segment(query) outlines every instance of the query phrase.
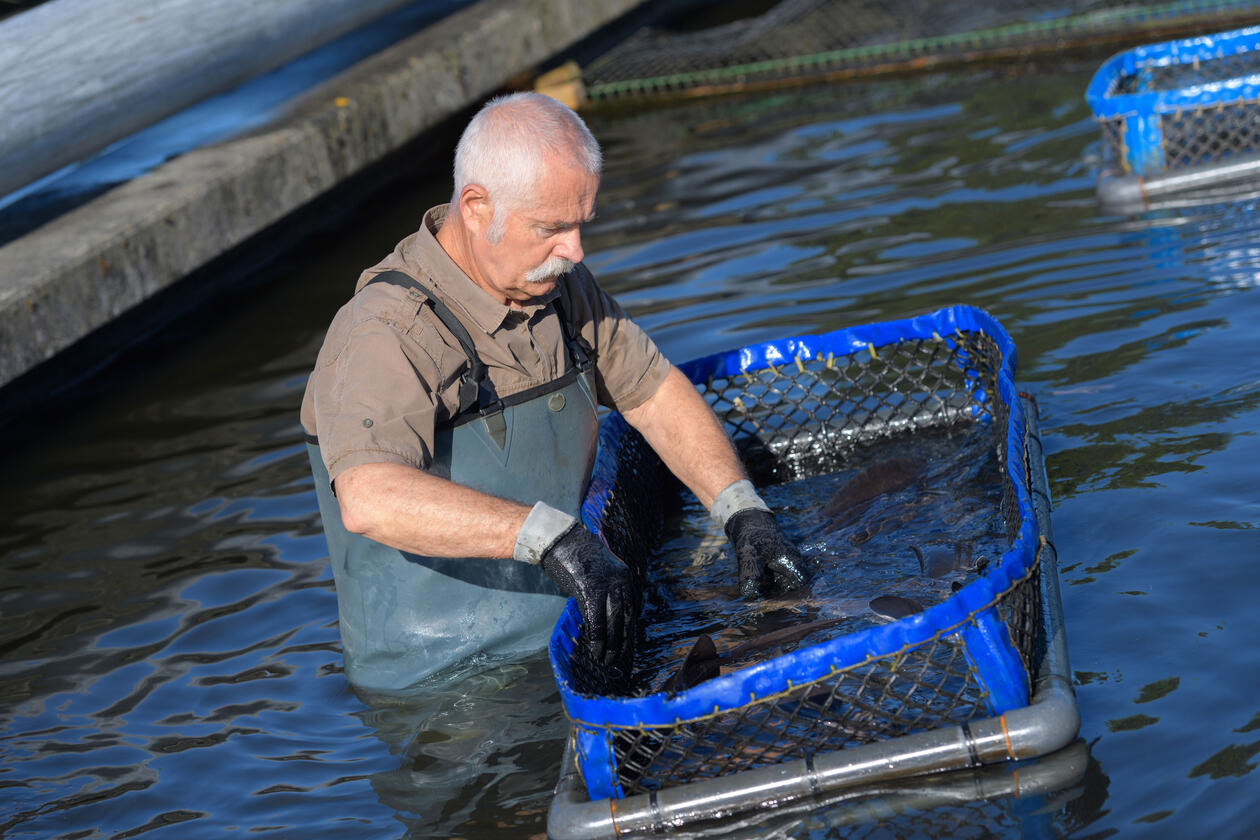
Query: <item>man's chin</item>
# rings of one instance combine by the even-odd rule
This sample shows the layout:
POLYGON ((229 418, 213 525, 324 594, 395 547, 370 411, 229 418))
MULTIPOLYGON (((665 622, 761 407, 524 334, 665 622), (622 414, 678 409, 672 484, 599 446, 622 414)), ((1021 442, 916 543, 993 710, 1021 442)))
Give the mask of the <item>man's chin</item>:
POLYGON ((558 281, 558 277, 550 277, 545 279, 535 281, 525 280, 520 289, 523 294, 529 296, 519 302, 526 303, 546 295, 556 288, 558 281))

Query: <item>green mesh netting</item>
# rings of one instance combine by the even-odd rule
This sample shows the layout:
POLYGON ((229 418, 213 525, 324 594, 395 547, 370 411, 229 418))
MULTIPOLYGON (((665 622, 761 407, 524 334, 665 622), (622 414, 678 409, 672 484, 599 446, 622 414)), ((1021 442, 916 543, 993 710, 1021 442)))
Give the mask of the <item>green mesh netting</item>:
MULTIPOLYGON (((846 75, 880 69, 912 69, 950 60, 970 60, 1032 50, 1058 49, 1076 43, 1135 38, 1154 32, 1173 32, 1260 19, 1260 3, 1237 0, 1183 0, 1179 2, 1141 3, 1124 0, 850 0, 783 0, 772 5, 743 3, 754 12, 740 19, 696 30, 676 22, 644 27, 583 69, 583 78, 591 101, 639 96, 690 95, 846 75)), ((713 4, 690 3, 689 8, 713 4)))

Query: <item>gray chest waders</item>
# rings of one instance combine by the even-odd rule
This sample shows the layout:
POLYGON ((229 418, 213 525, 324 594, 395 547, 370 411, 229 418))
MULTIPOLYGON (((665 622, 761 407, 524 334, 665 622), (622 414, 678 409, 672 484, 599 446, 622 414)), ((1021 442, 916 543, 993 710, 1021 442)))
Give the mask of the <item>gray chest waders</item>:
MULTIPOLYGON (((425 557, 397 550, 345 530, 317 441, 309 438, 307 446, 335 578, 346 675, 357 688, 397 692, 446 667, 479 653, 516 655, 544 647, 566 600, 540 568, 510 559, 425 557)), ((469 356, 469 370, 461 384, 461 415, 436 430, 434 462, 428 471, 477 490, 529 505, 541 501, 578 517, 595 456, 598 426, 588 351, 573 340, 563 312, 556 305, 573 366, 562 378, 500 401, 494 394, 464 328, 445 307, 410 277, 389 271, 373 279, 420 290, 469 356)))

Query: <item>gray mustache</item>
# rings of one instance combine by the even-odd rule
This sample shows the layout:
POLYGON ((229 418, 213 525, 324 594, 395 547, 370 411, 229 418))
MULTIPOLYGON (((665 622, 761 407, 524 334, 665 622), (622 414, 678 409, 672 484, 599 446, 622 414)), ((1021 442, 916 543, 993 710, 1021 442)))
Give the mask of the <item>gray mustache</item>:
POLYGON ((552 257, 542 264, 528 272, 525 277, 526 281, 532 283, 543 282, 567 273, 572 270, 574 263, 568 259, 557 257, 552 257))

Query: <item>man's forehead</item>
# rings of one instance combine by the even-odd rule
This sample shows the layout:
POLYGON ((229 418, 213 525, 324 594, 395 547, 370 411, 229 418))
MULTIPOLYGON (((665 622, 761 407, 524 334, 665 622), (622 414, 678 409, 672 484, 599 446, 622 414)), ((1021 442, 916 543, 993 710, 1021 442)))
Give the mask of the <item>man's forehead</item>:
POLYGON ((523 213, 530 223, 542 225, 559 225, 591 222, 595 218, 596 214, 593 206, 587 211, 575 208, 572 214, 545 208, 539 208, 523 213))
POLYGON ((587 196, 573 194, 554 196, 549 200, 543 199, 521 210, 522 214, 531 223, 547 225, 564 224, 575 224, 589 222, 595 217, 596 211, 595 192, 587 196))
POLYGON ((598 175, 567 167, 547 171, 526 193, 528 200, 522 203, 519 213, 531 223, 546 224, 575 224, 589 221, 594 217, 596 200, 600 180, 598 175))

